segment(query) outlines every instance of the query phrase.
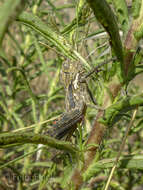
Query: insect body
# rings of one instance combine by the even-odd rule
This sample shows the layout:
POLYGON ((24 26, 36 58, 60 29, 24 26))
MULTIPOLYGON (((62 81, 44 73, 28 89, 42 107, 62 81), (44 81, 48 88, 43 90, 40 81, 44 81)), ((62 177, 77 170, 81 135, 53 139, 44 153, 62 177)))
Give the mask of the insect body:
POLYGON ((77 123, 81 122, 85 114, 86 108, 86 103, 88 100, 87 91, 89 95, 94 104, 96 104, 96 102, 93 97, 87 85, 86 80, 89 76, 95 72, 100 72, 99 68, 105 64, 112 61, 117 59, 115 57, 104 62, 99 65, 98 65, 92 70, 88 74, 84 75, 84 70, 81 63, 79 62, 64 62, 62 66, 61 75, 61 81, 65 89, 66 96, 65 101, 66 106, 66 110, 61 117, 53 127, 54 128, 52 132, 47 133, 54 137, 59 139, 63 137, 67 133, 75 130, 77 126, 77 123))
POLYGON ((65 102, 66 106, 66 110, 62 115, 61 117, 56 123, 53 127, 53 131, 47 133, 54 137, 58 139, 62 138, 64 136, 72 131, 72 132, 76 129, 77 125, 77 123, 81 122, 84 116, 86 108, 85 100, 85 96, 84 96, 86 88, 85 84, 78 82, 81 80, 79 80, 83 73, 82 68, 80 63, 76 62, 69 62, 71 63, 66 62, 64 64, 63 62, 61 73, 61 81, 64 86, 66 95, 65 102))
POLYGON ((83 69, 81 63, 77 62, 69 62, 71 63, 65 62, 62 67, 61 77, 62 81, 63 84, 66 92, 66 111, 70 111, 71 109, 80 107, 81 105, 85 103, 85 96, 86 88, 85 84, 81 84, 80 82, 80 78, 81 78, 84 72, 83 73, 83 69), (75 106, 73 106, 73 101, 74 103, 75 106))

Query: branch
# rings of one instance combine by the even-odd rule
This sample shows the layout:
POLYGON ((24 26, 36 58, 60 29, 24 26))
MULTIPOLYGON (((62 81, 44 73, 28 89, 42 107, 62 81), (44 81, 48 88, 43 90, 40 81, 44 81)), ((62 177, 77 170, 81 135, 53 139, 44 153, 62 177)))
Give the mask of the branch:
MULTIPOLYGON (((131 67, 132 60, 136 51, 138 44, 139 40, 143 37, 143 21, 142 23, 143 19, 143 0, 140 0, 139 7, 140 8, 136 10, 138 10, 138 14, 135 14, 134 19, 129 30, 127 35, 126 38, 124 45, 125 47, 125 58, 124 62, 125 66, 124 65, 125 71, 126 76, 127 76, 131 67)), ((135 1, 138 2, 139 2, 139 1, 135 1)))
POLYGON ((27 26, 44 37, 47 40, 51 43, 50 46, 52 46, 54 45, 59 51, 63 53, 64 56, 72 60, 76 60, 78 59, 84 64, 85 68, 90 68, 90 66, 84 58, 75 50, 74 50, 72 46, 61 34, 57 33, 49 27, 37 16, 31 13, 23 12, 22 15, 21 13, 17 19, 17 21, 18 21, 27 26))
MULTIPOLYGON (((88 181, 92 176, 96 176, 96 175, 99 171, 99 169, 103 169, 108 168, 108 169, 112 167, 113 167, 113 166, 115 162, 116 158, 111 158, 109 159, 104 159, 97 162, 97 160, 93 162, 87 170, 83 175, 84 179, 84 181, 88 181)), ((120 160, 118 167, 118 168, 127 169, 127 168, 130 169, 143 169, 143 165, 142 164, 143 160, 143 156, 141 155, 125 155, 121 157, 120 156, 119 162, 120 160)))
POLYGON ((49 146, 53 148, 60 149, 58 150, 63 150, 67 151, 73 155, 76 155, 78 151, 79 150, 70 143, 64 141, 60 141, 48 136, 39 134, 35 134, 31 132, 27 133, 4 133, 0 135, 0 147, 3 148, 4 148, 9 145, 10 146, 15 146, 29 143, 34 144, 41 144, 49 146))
POLYGON ((118 26, 116 22, 116 20, 114 14, 112 10, 108 4, 105 0, 87 0, 97 19, 102 25, 106 30, 108 33, 110 37, 111 43, 111 45, 118 59, 121 63, 121 68, 123 65, 123 52, 122 43, 120 38, 118 26))
POLYGON ((114 125, 113 124, 119 120, 120 120, 124 113, 132 109, 135 109, 136 106, 143 106, 143 92, 142 94, 134 96, 128 97, 123 98, 122 100, 108 107, 105 112, 103 118, 102 117, 99 121, 105 125, 110 127, 114 125))
MULTIPOLYGON (((72 177, 72 180, 75 186, 75 189, 78 190, 82 184, 83 182, 83 178, 82 174, 84 174, 84 173, 90 165, 92 162, 95 156, 96 152, 98 149, 98 147, 96 146, 90 146, 90 149, 89 147, 87 153, 86 151, 84 158, 85 156, 84 164, 83 168, 81 170, 77 168, 75 170, 72 177)), ((92 130, 89 136, 87 143, 87 145, 93 144, 97 144, 99 145, 102 141, 102 139, 105 133, 106 128, 103 124, 98 122, 98 119, 103 116, 103 111, 100 111, 98 114, 92 130)))

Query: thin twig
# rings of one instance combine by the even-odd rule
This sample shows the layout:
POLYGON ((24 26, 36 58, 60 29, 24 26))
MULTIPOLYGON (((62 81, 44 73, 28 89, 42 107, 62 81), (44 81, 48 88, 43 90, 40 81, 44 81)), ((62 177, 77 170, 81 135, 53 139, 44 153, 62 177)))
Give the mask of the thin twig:
POLYGON ((95 72, 99 72, 100 71, 99 68, 100 68, 104 65, 109 63, 109 62, 117 60, 118 59, 114 57, 114 58, 109 59, 99 64, 90 71, 82 78, 81 77, 80 82, 85 82, 87 78, 95 72))
POLYGON ((133 113, 131 120, 128 126, 127 127, 126 132, 121 145, 120 148, 120 149, 118 153, 113 167, 112 168, 108 179, 104 190, 108 190, 110 183, 112 179, 113 175, 118 163, 120 157, 123 150, 125 146, 126 140, 131 127, 133 124, 134 120, 136 116, 137 110, 137 108, 136 108, 133 113))

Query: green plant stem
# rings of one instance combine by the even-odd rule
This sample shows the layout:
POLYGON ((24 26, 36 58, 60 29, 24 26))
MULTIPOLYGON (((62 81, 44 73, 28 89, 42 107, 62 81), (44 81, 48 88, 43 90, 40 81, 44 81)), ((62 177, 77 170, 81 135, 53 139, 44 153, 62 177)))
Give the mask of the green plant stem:
MULTIPOLYGON (((92 176, 96 176, 96 175, 99 171, 99 170, 112 168, 113 167, 116 160, 116 158, 108 158, 110 159, 105 159, 97 161, 96 159, 94 160, 93 161, 93 162, 84 173, 83 176, 84 181, 88 181, 92 176)), ((119 161, 117 167, 121 169, 121 168, 124 169, 143 169, 143 164, 142 166, 143 159, 143 155, 138 155, 134 154, 136 155, 124 155, 119 158, 119 161)))
POLYGON ((136 26, 136 30, 134 34, 136 39, 139 41, 143 36, 143 0, 140 0, 140 4, 139 15, 137 19, 135 20, 137 24, 136 26))
POLYGON ((4 4, 3 2, 3 4, 0 8, 0 47, 2 42, 2 41, 4 37, 4 35, 9 25, 12 21, 13 20, 14 20, 23 9, 27 0, 13 0, 15 1, 11 0, 7 0, 7 2, 6 0, 4 4))
POLYGON ((110 37, 111 43, 111 45, 118 59, 121 63, 122 70, 123 72, 123 52, 122 45, 119 33, 118 24, 117 26, 116 20, 114 14, 112 10, 108 4, 105 0, 87 0, 97 19, 102 25, 106 30, 108 33, 110 37))
POLYGON ((25 73, 23 69, 19 67, 13 67, 9 69, 8 72, 15 71, 19 71, 21 74, 24 80, 25 85, 27 89, 27 90, 29 93, 34 102, 38 103, 37 98, 33 92, 28 81, 25 73))
POLYGON ((102 119, 100 117, 99 122, 103 123, 103 124, 111 127, 116 122, 122 117, 124 113, 130 110, 135 108, 137 106, 143 106, 143 92, 142 94, 134 96, 128 97, 123 98, 122 100, 108 107, 105 111, 104 115, 102 119))
POLYGON ((35 134, 31 132, 27 133, 14 133, 8 134, 10 133, 5 133, 0 135, 0 147, 3 148, 8 145, 17 145, 17 143, 21 145, 24 144, 30 144, 28 143, 35 144, 41 144, 49 146, 56 149, 68 151, 70 153, 74 155, 77 153, 78 149, 72 146, 71 143, 66 142, 57 140, 51 137, 44 135, 39 134, 35 134))
POLYGON ((113 167, 112 168, 109 176, 104 190, 108 190, 109 188, 110 183, 112 179, 113 175, 118 163, 120 157, 123 150, 125 146, 126 140, 128 136, 130 128, 131 128, 135 119, 137 111, 137 109, 135 109, 133 113, 132 118, 130 122, 127 127, 124 138, 123 137, 122 143, 120 147, 120 149, 118 153, 113 167))
MULTIPOLYGON (((137 13, 134 19, 135 20, 133 20, 127 35, 126 38, 124 45, 124 49, 126 50, 124 52, 125 56, 124 63, 125 73, 127 77, 128 75, 128 73, 132 67, 133 62, 133 58, 135 54, 138 44, 139 40, 143 37, 143 26, 142 22, 143 18, 143 0, 140 0, 140 9, 138 9, 138 15, 137 13)), ((134 71, 135 70, 131 71, 134 72, 134 71)))
POLYGON ((84 58, 74 49, 71 45, 61 34, 57 33, 49 27, 43 22, 42 22, 40 18, 35 15, 31 13, 24 12, 18 17, 17 21, 19 21, 25 25, 29 27, 40 34, 41 35, 53 45, 50 46, 53 46, 54 45, 58 50, 62 52, 63 56, 72 60, 82 60, 80 61, 84 64, 85 68, 90 68, 90 66, 84 58))
POLYGON ((16 158, 8 162, 1 164, 0 165, 0 169, 7 167, 12 164, 13 164, 22 159, 25 157, 27 157, 32 154, 36 152, 42 148, 38 148, 36 149, 35 150, 23 155, 16 158))
POLYGON ((64 37, 59 34, 58 34, 49 27, 44 23, 42 22, 40 18, 35 15, 31 13, 23 12, 18 18, 17 20, 34 30, 39 33, 46 39, 52 43, 52 45, 53 45, 59 49, 64 55, 69 57, 70 58, 74 60, 76 58, 73 53, 72 48, 69 43, 68 43, 64 37))
POLYGON ((125 0, 112 0, 114 6, 117 14, 118 20, 119 21, 121 25, 121 28, 124 32, 124 36, 128 30, 129 24, 129 18, 127 4, 125 0))
POLYGON ((80 26, 82 26, 86 24, 88 20, 89 12, 90 12, 89 7, 87 3, 85 3, 85 0, 83 0, 82 6, 81 4, 79 7, 77 13, 77 17, 73 19, 71 23, 64 28, 61 32, 61 33, 65 35, 66 34, 70 33, 72 31, 76 28, 80 26))

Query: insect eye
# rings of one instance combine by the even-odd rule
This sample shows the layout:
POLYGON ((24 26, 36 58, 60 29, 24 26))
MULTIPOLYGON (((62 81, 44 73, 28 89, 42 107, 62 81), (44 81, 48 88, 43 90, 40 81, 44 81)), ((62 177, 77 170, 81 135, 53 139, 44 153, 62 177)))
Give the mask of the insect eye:
POLYGON ((69 70, 70 65, 67 63, 63 63, 63 70, 69 70))

